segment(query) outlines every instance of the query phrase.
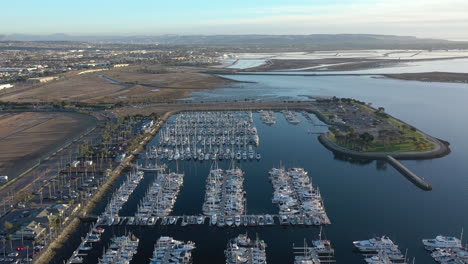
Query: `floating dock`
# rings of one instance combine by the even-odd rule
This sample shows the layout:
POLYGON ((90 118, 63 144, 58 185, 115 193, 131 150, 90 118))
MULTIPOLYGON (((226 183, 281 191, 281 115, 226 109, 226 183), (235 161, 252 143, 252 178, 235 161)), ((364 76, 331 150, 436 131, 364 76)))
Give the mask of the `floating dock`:
MULTIPOLYGON (((98 217, 96 226, 126 225, 130 226, 134 225, 138 226, 169 225, 177 225, 181 226, 196 225, 202 225, 207 224, 212 226, 225 227, 270 226, 276 225, 291 226, 315 226, 332 224, 326 215, 321 221, 305 221, 305 218, 313 218, 312 216, 302 215, 290 215, 285 218, 284 215, 239 215, 243 222, 239 225, 234 224, 230 225, 226 224, 212 223, 210 216, 198 215, 189 216, 188 214, 184 216, 144 217, 120 216, 116 216, 111 219, 102 218, 98 217), (273 220, 271 223, 266 222, 267 216, 271 216, 273 220), (248 222, 244 222, 245 217, 250 220, 248 222)), ((235 220, 235 216, 225 216, 225 219, 231 218, 235 220)))

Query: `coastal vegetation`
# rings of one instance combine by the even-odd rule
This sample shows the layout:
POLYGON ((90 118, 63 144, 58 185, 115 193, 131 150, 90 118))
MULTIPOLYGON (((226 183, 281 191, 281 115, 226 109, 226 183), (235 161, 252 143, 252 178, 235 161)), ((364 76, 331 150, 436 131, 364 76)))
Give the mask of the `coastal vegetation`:
POLYGON ((355 151, 366 152, 424 152, 429 151, 434 148, 434 144, 426 138, 426 136, 415 128, 386 114, 383 108, 375 109, 367 105, 360 102, 350 102, 355 106, 371 115, 375 118, 371 127, 369 127, 369 131, 357 131, 352 125, 348 125, 345 131, 334 128, 330 129, 331 132, 327 134, 328 138, 338 145, 355 151), (377 124, 381 125, 382 129, 373 129, 377 124))

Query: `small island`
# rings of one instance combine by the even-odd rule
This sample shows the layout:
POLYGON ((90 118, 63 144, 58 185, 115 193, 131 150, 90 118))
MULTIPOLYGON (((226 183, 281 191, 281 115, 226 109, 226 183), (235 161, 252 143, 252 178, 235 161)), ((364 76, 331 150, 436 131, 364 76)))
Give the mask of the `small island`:
POLYGON ((320 141, 328 148, 336 152, 347 155, 360 158, 381 159, 385 159, 389 156, 400 159, 428 159, 440 157, 447 155, 450 151, 448 142, 435 138, 400 120, 386 113, 384 107, 374 108, 369 104, 354 99, 333 97, 329 99, 318 99, 316 102, 316 107, 324 121, 331 126, 330 131, 320 136, 320 141))

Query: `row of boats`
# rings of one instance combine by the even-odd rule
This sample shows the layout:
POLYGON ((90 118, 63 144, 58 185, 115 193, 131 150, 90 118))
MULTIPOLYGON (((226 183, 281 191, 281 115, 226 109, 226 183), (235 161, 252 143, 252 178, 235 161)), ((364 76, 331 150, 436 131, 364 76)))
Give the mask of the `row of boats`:
POLYGON ((181 187, 183 186, 184 174, 176 173, 172 172, 170 173, 157 173, 156 178, 152 185, 148 189, 145 196, 144 196, 139 205, 135 216, 140 217, 159 217, 168 216, 172 212, 173 208, 178 196, 181 187))
POLYGON ((294 264, 310 264, 331 263, 335 263, 334 256, 334 250, 332 246, 330 241, 322 238, 322 229, 320 229, 319 236, 317 240, 311 240, 311 246, 309 246, 306 239, 304 239, 304 247, 293 247, 294 253, 295 255, 294 264))
MULTIPOLYGON (((395 244, 388 236, 383 236, 379 237, 375 237, 367 240, 355 241, 353 243, 355 247, 360 253, 364 254, 366 263, 373 264, 407 263, 407 256, 402 254, 397 244, 395 244)), ((432 239, 423 239, 422 242, 426 250, 430 251, 432 256, 436 262, 444 264, 468 264, 468 248, 463 246, 461 240, 455 237, 439 235, 432 239)))
POLYGON ((287 122, 291 124, 297 124, 301 123, 301 119, 298 116, 296 112, 288 110, 282 110, 281 112, 284 116, 287 122))
POLYGON ((287 216, 302 215, 312 217, 315 225, 330 224, 329 220, 323 205, 323 200, 319 191, 313 187, 312 182, 307 172, 302 168, 293 168, 286 170, 283 168, 272 168, 269 172, 269 178, 274 188, 274 192, 272 202, 277 204, 279 208, 279 214, 286 217, 287 216))
POLYGON ((111 244, 104 254, 99 260, 98 264, 128 264, 132 261, 133 257, 137 252, 139 241, 139 239, 131 235, 115 237, 111 239, 111 244))
MULTIPOLYGON (((257 236, 255 240, 251 239, 247 234, 241 234, 230 240, 225 251, 226 264, 236 264, 240 263, 247 264, 267 264, 266 250, 267 244, 257 236)), ((304 240, 304 247, 293 247, 295 256, 294 260, 294 264, 311 264, 330 263, 334 263, 334 250, 329 240, 322 239, 320 231, 319 239, 316 240, 312 240, 311 246, 308 246, 306 240, 304 240)))
POLYGON ((240 215, 245 215, 245 192, 243 188, 244 173, 240 168, 235 168, 228 170, 223 170, 219 168, 211 169, 206 181, 205 199, 202 208, 204 215, 211 216, 216 221, 217 216, 224 216, 226 215, 235 216, 236 220, 235 221, 236 225, 240 225, 240 215))
POLYGON ((259 240, 258 237, 254 240, 250 239, 247 234, 241 234, 235 238, 231 239, 228 243, 227 248, 225 251, 226 264, 237 264, 241 263, 250 264, 267 264, 266 254, 265 250, 267 246, 263 240, 259 240))
POLYGON ((224 147, 205 150, 199 149, 195 152, 191 153, 188 151, 184 152, 177 149, 173 150, 166 148, 160 151, 156 150, 153 150, 153 154, 149 154, 146 156, 156 159, 171 161, 184 161, 184 160, 188 161, 192 160, 196 161, 200 161, 233 160, 243 161, 250 160, 261 160, 261 154, 255 151, 253 145, 246 145, 248 146, 234 147, 234 146, 223 148, 224 147))
POLYGON ((259 111, 260 115, 260 118, 263 123, 267 125, 272 125, 276 124, 277 120, 275 113, 273 111, 269 111, 261 110, 259 111))
MULTIPOLYGON (((266 250, 267 244, 258 238, 252 239, 246 234, 241 234, 236 237, 229 240, 225 251, 224 252, 226 264, 267 264, 267 259, 266 250)), ((195 243, 190 241, 186 242, 180 241, 168 236, 161 236, 156 242, 150 262, 152 264, 188 264, 192 263, 192 251, 196 249, 195 243)), ((98 261, 99 264, 129 264, 137 252, 139 244, 139 239, 131 234, 128 235, 113 237, 109 246, 98 261)), ((304 247, 293 247, 295 255, 294 264, 317 264, 325 262, 329 263, 333 263, 334 250, 331 245, 330 241, 319 238, 319 240, 312 240, 312 246, 308 246, 306 242, 304 247)), ((66 263, 85 263, 85 259, 81 256, 74 256, 66 263)))
POLYGON ((314 121, 310 114, 306 111, 301 111, 301 113, 308 122, 313 123, 314 123, 314 121))
POLYGON ((89 251, 93 249, 93 245, 100 242, 101 240, 101 234, 104 233, 105 229, 96 224, 91 227, 89 232, 87 234, 82 240, 80 244, 77 249, 73 252, 72 256, 68 259, 67 264, 75 264, 84 263, 84 258, 87 256, 89 251))
MULTIPOLYGON (((228 241, 225 253, 226 264, 267 264, 266 250, 267 244, 258 238, 252 239, 246 234, 241 234, 228 241)), ((402 254, 398 246, 387 235, 353 242, 356 249, 365 256, 365 262, 369 264, 382 264, 407 263, 407 256, 402 254)), ((195 243, 190 241, 186 242, 176 240, 171 237, 163 236, 157 240, 150 263, 155 264, 188 264, 193 262, 191 252, 196 248, 195 243)), ((437 262, 445 264, 468 264, 468 251, 463 246, 459 238, 440 235, 433 239, 423 239, 422 241, 426 249, 431 251, 434 258, 437 262)), ((305 239, 304 246, 299 247, 293 246, 295 256, 293 264, 309 264, 334 263, 334 250, 330 241, 322 238, 322 230, 320 230, 319 238, 311 241, 310 247, 305 239)), ((99 260, 99 264, 129 264, 137 251, 139 240, 131 234, 112 238, 110 245, 99 260)), ((74 254, 67 263, 83 263, 85 254, 74 254)), ((93 232, 99 235, 105 230, 93 227, 93 232)), ((79 252, 92 250, 91 246, 83 248, 79 252)))
POLYGON ((321 225, 322 223, 316 218, 303 215, 270 215, 268 214, 264 215, 217 215, 207 216, 203 215, 167 216, 163 217, 151 216, 129 216, 127 217, 115 216, 110 223, 98 218, 98 225, 122 225, 135 226, 133 225, 145 226, 162 225, 160 226, 171 225, 178 225, 183 226, 209 224, 211 226, 225 227, 250 226, 271 226, 277 224, 287 226, 304 226, 321 225))
MULTIPOLYGON (((142 171, 136 170, 128 173, 125 181, 113 195, 108 204, 105 210, 102 214, 100 219, 107 222, 110 226, 114 220, 114 217, 118 216, 119 212, 123 206, 128 200, 130 196, 143 178, 145 173, 142 171)), ((99 224, 104 224, 103 222, 99 224)))
POLYGON ((173 237, 161 236, 157 241, 154 248, 153 255, 150 261, 151 264, 187 264, 192 263, 191 251, 195 249, 195 243, 190 241, 186 242, 179 241, 172 238, 173 237))
POLYGON ((364 254, 366 263, 373 264, 379 264, 402 263, 406 263, 406 256, 402 254, 398 246, 391 239, 386 236, 382 236, 380 237, 375 237, 367 240, 355 241, 353 243, 358 252, 364 254))
MULTIPOLYGON (((275 113, 275 112, 271 111, 261 110, 259 112, 261 121, 265 124, 267 125, 271 125, 276 124, 277 120, 275 113)), ((301 121, 296 112, 287 110, 286 110, 281 111, 281 112, 287 121, 292 124, 299 124, 301 121)), ((305 119, 311 123, 314 123, 314 121, 310 114, 306 111, 299 112, 303 115, 305 119)))
POLYGON ((449 236, 438 235, 433 239, 423 239, 422 242, 426 250, 428 250, 431 254, 431 256, 436 262, 444 264, 468 264, 468 246, 463 246, 462 242, 463 234, 463 229, 461 234, 460 239, 455 237, 449 236))
POLYGON ((256 127, 254 126, 251 112, 194 112, 179 114, 175 120, 166 124, 159 134, 160 135, 158 145, 149 150, 147 156, 164 160, 216 160, 231 159, 244 160, 261 159, 260 153, 256 153, 255 149, 259 144, 259 138, 256 127))

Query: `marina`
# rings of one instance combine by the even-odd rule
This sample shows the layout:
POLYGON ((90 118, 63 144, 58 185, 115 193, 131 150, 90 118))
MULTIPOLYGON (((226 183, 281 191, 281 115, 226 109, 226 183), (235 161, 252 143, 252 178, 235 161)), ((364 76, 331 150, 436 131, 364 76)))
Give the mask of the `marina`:
MULTIPOLYGON (((314 218, 304 215, 292 215, 286 218, 282 215, 266 214, 268 215, 249 215, 237 214, 235 215, 211 215, 213 216, 195 215, 169 216, 117 216, 113 218, 115 220, 111 223, 106 223, 105 225, 141 226, 155 226, 176 225, 180 226, 199 225, 204 225, 222 227, 246 227, 282 225, 283 226, 306 226, 321 225, 317 222, 314 222, 314 218)), ((98 223, 102 223, 101 218, 98 218, 98 223)))
POLYGON ((265 250, 267 246, 263 240, 259 240, 258 235, 256 240, 251 240, 247 234, 241 234, 235 238, 230 240, 225 251, 226 260, 226 264, 235 264, 239 263, 252 264, 267 264, 267 259, 265 250))
POLYGON ((74 251, 72 255, 67 262, 67 264, 79 263, 83 263, 84 259, 88 254, 89 251, 93 249, 93 245, 101 241, 101 236, 103 232, 104 234, 105 229, 97 226, 98 225, 93 225, 90 229, 85 238, 82 239, 80 244, 76 250, 74 251))
POLYGON ((115 237, 111 239, 112 243, 99 261, 99 264, 129 264, 132 260, 134 254, 136 254, 139 242, 138 238, 134 239, 130 236, 125 236, 115 237))
POLYGON ((431 257, 437 262, 443 264, 468 264, 468 245, 463 246, 462 242, 463 234, 463 229, 460 238, 449 236, 439 235, 432 239, 423 239, 422 242, 426 250, 430 252, 431 257))
POLYGON ((150 261, 150 264, 167 264, 171 263, 178 264, 188 264, 192 263, 191 251, 195 249, 195 244, 190 241, 186 243, 176 240, 171 237, 163 236, 158 239, 153 252, 153 256, 150 261))
POLYGON ((394 243, 389 237, 385 236, 376 237, 366 240, 358 241, 354 241, 353 243, 357 251, 361 253, 365 258, 365 262, 372 264, 381 264, 402 263, 406 263, 407 256, 402 254, 397 244, 394 243))
POLYGON ((294 264, 310 264, 331 263, 335 263, 334 254, 335 252, 329 240, 325 240, 321 238, 321 234, 320 232, 319 239, 311 241, 311 246, 308 246, 306 239, 304 239, 304 246, 300 247, 293 247, 294 253, 295 255, 294 260, 294 264))
POLYGON ((217 216, 219 216, 219 224, 224 224, 224 221, 229 226, 233 224, 232 216, 235 216, 235 223, 238 227, 240 224, 240 215, 245 215, 245 193, 243 189, 244 172, 238 168, 234 168, 229 170, 224 170, 217 168, 211 170, 206 183, 205 201, 203 205, 203 213, 208 216, 211 216, 213 225, 217 223, 217 216))
POLYGON ((201 161, 206 160, 253 160, 262 158, 256 150, 260 143, 256 127, 253 124, 252 112, 187 112, 178 115, 176 119, 166 124, 160 133, 160 140, 156 146, 149 150, 149 156, 157 159, 170 161, 187 160, 197 160, 201 161))
POLYGON ((260 110, 259 112, 261 116, 261 120, 264 124, 268 125, 272 125, 276 124, 277 120, 275 113, 276 112, 270 111, 260 110))
POLYGON ((310 221, 315 225, 330 224, 330 221, 325 211, 322 198, 319 190, 314 188, 310 179, 306 171, 302 168, 293 168, 286 170, 283 168, 272 168, 269 172, 269 177, 274 189, 274 192, 272 202, 278 205, 281 218, 281 222, 291 222, 295 224, 297 222, 293 215, 298 215, 309 216, 305 218, 299 218, 298 220, 311 224, 310 221))
POLYGON ((119 213, 123 206, 128 200, 130 196, 143 178, 145 174, 141 171, 136 171, 138 172, 131 171, 128 175, 126 180, 115 193, 114 193, 105 210, 102 214, 100 218, 99 224, 104 224, 111 225, 118 217, 119 213))
MULTIPOLYGON (((284 118, 279 118, 275 126, 269 126, 261 122, 259 113, 252 114, 263 144, 256 149, 263 154, 260 162, 235 163, 243 172, 243 188, 246 200, 244 207, 247 214, 239 215, 240 221, 239 228, 234 224, 230 227, 219 228, 218 221, 213 226, 211 216, 204 215, 203 206, 205 200, 207 179, 212 169, 216 168, 213 162, 169 162, 166 167, 170 171, 183 171, 186 176, 171 214, 163 217, 146 218, 133 216, 136 212, 141 198, 136 198, 136 207, 127 207, 127 211, 114 221, 110 227, 100 226, 120 235, 126 230, 130 230, 147 243, 154 245, 156 241, 149 239, 151 232, 158 232, 164 236, 170 236, 180 241, 194 241, 197 245, 196 253, 193 257, 193 263, 203 263, 209 260, 211 255, 216 262, 225 260, 224 251, 217 248, 215 244, 225 244, 239 233, 245 233, 245 220, 254 218, 253 224, 247 224, 248 229, 258 233, 268 244, 266 252, 268 263, 291 263, 294 259, 292 245, 299 245, 303 239, 305 232, 317 233, 314 228, 307 229, 306 220, 300 220, 301 214, 294 215, 293 225, 289 221, 282 226, 278 206, 271 201, 274 190, 269 180, 269 170, 281 160, 290 167, 304 167, 304 171, 321 171, 313 174, 314 188, 320 187, 320 192, 326 200, 327 212, 335 219, 346 217, 352 218, 365 212, 353 207, 352 212, 346 209, 328 212, 329 207, 333 208, 344 199, 350 199, 359 202, 356 196, 336 196, 335 192, 344 193, 353 192, 352 182, 358 176, 348 177, 342 174, 339 178, 343 183, 333 185, 334 192, 330 192, 330 184, 327 179, 332 171, 355 167, 364 172, 369 166, 355 165, 345 162, 334 162, 335 166, 325 166, 320 163, 327 164, 328 152, 322 152, 320 144, 308 138, 306 132, 310 129, 326 131, 326 127, 318 127, 307 121, 303 115, 297 115, 303 120, 298 126, 291 126, 284 118), (267 215, 271 216, 274 224, 266 225, 267 215), (282 144, 282 152, 274 151, 278 144, 282 144), (264 226, 260 225, 260 215, 264 219, 264 226), (270 186, 270 188, 259 188, 259 186, 270 186), (285 237, 278 241, 277 236, 285 237), (282 136, 287 132, 287 137, 282 136), (195 191, 198 195, 193 195, 195 191)), ((342 235, 350 236, 346 233, 339 232, 335 223, 327 227, 327 233, 333 241, 338 240, 334 245, 336 258, 338 263, 351 259, 350 263, 360 263, 364 261, 361 256, 353 253, 349 246, 343 246, 342 235)), ((149 263, 152 251, 143 248, 136 258, 142 263, 149 263)), ((231 160, 217 161, 218 167, 224 169, 231 168, 231 160)), ((375 232, 381 232, 376 223, 365 223, 373 227, 369 235, 375 232)), ((141 197, 145 196, 146 192, 153 182, 148 180, 148 187, 142 186, 141 197)), ((149 171, 144 173, 147 180, 158 172, 149 171)), ((370 177, 360 176, 374 185, 377 181, 370 177)), ((148 148, 158 144, 159 134, 148 148)), ((109 243, 101 235, 101 240, 94 243, 109 243)), ((144 165, 144 155, 138 162, 144 165)), ((385 182, 395 178, 389 176, 385 178, 385 182)), ((312 242, 308 241, 307 247, 312 247, 312 242)), ((383 171, 385 175, 391 175, 391 172, 383 171)), ((314 119, 318 126, 322 123, 314 119)), ((230 215, 234 221, 236 215, 230 215)), ((385 210, 395 210, 391 207, 385 210)), ((403 184, 404 188, 411 188, 403 184)), ((415 240, 420 241, 421 236, 415 240)))
POLYGON ((288 121, 288 123, 296 125, 300 123, 301 121, 298 117, 296 112, 288 110, 282 110, 281 112, 286 120, 288 121))
POLYGON ((156 178, 154 182, 148 189, 142 201, 141 201, 135 216, 140 217, 150 217, 148 221, 150 224, 154 222, 154 217, 160 217, 169 215, 172 211, 173 207, 178 195, 180 188, 183 184, 184 174, 180 174, 171 172, 167 174, 161 173, 157 173, 156 178))

